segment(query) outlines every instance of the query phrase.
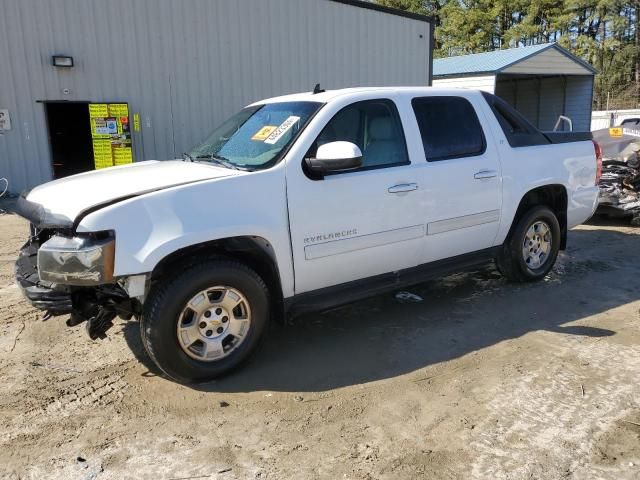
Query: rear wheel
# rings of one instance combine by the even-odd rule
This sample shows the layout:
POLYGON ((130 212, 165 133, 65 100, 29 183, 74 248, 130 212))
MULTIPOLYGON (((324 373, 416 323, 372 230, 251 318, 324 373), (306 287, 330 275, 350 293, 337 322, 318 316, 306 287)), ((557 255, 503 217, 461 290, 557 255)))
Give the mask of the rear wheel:
POLYGON ((140 324, 143 343, 150 356, 162 371, 170 377, 182 383, 194 383, 208 381, 226 373, 238 366, 254 351, 266 328, 269 318, 269 297, 267 288, 261 278, 249 267, 234 260, 217 258, 184 268, 178 276, 159 280, 147 298, 140 324))
POLYGON ((518 221, 513 231, 503 246, 496 263, 498 268, 503 275, 513 281, 523 282, 540 280, 549 273, 555 263, 560 246, 561 236, 560 226, 556 216, 547 206, 535 206, 523 215, 518 221))

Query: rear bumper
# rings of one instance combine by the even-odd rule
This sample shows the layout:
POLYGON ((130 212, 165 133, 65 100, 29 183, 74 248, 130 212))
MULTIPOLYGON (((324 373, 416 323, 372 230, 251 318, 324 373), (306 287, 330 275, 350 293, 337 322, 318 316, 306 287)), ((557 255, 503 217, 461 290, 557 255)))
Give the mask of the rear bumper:
POLYGON ((20 288, 24 296, 30 304, 39 309, 47 311, 54 315, 60 315, 69 313, 73 310, 71 293, 67 287, 54 285, 47 282, 41 282, 38 275, 37 266, 37 256, 38 244, 30 240, 22 247, 15 265, 15 273, 16 281, 20 288))
POLYGON ((591 187, 583 187, 574 192, 569 200, 567 220, 567 227, 570 229, 585 222, 592 217, 596 210, 598 205, 599 190, 599 186, 593 186, 591 187))

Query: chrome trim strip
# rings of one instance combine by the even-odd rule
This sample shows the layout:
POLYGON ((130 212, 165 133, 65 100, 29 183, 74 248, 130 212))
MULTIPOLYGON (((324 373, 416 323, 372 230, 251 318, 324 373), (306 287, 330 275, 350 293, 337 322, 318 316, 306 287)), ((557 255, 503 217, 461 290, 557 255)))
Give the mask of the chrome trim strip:
POLYGON ((425 225, 415 225, 417 226, 406 227, 354 237, 305 246, 305 260, 311 260, 340 254, 405 241, 415 239, 425 236, 425 225))
POLYGON ((500 221, 500 210, 493 210, 465 216, 464 216, 432 222, 427 225, 427 235, 432 235, 479 225, 496 222, 500 221))

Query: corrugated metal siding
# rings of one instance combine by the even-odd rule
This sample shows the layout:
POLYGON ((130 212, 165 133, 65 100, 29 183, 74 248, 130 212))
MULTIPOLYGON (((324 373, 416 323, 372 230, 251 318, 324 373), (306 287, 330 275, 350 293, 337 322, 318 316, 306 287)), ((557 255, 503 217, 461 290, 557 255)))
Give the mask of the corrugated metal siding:
POLYGON ((552 130, 559 116, 563 114, 572 119, 574 131, 590 131, 592 83, 593 76, 541 77, 526 77, 499 75, 496 85, 496 94, 512 105, 530 121, 542 130, 552 130))
POLYGON ((561 77, 541 78, 540 89, 540 105, 538 127, 542 130, 549 131, 553 129, 560 115, 564 114, 565 108, 565 90, 564 85, 565 79, 561 77))
POLYGON ((558 75, 563 74, 596 74, 595 69, 581 59, 554 43, 548 43, 524 47, 520 47, 475 54, 456 56, 434 60, 433 68, 435 77, 456 76, 468 74, 495 73, 517 73, 550 74, 558 75))
POLYGON ((552 130, 558 117, 564 110, 564 80, 560 77, 518 79, 513 77, 509 79, 500 80, 496 89, 497 94, 521 112, 530 121, 539 128, 543 130, 552 130))
POLYGON ((592 100, 593 90, 593 76, 573 76, 567 78, 567 93, 566 116, 572 119, 574 131, 590 131, 591 123, 592 100))
POLYGON ((546 49, 552 48, 554 44, 539 44, 537 45, 499 50, 488 52, 448 57, 434 60, 434 76, 468 74, 488 72, 498 72, 507 66, 546 49))
POLYGON ((429 25, 425 22, 324 0, 135 0, 57 0, 0 0, 0 108, 10 109, 13 130, 0 137, 0 177, 7 176, 13 193, 51 179, 51 170, 44 107, 35 100, 71 100, 101 102, 129 102, 131 113, 140 112, 142 132, 133 134, 136 160, 173 158, 202 139, 217 124, 244 105, 261 98, 311 89, 318 81, 326 88, 380 85, 425 85, 429 77, 429 25), (53 53, 72 55, 76 66, 69 70, 53 68, 50 64, 53 53), (63 95, 64 88, 70 89, 70 95, 63 95))
POLYGON ((477 89, 490 93, 494 93, 495 87, 495 75, 486 75, 482 76, 471 76, 433 79, 433 87, 456 88, 477 89))
POLYGON ((538 80, 534 78, 528 78, 530 79, 517 80, 516 95, 514 106, 519 111, 536 126, 538 125, 538 80))
POLYGON ((564 54, 555 48, 549 48, 521 61, 509 67, 503 69, 500 73, 538 74, 542 75, 549 74, 578 74, 580 75, 591 74, 590 70, 577 61, 564 54))
POLYGON ((517 83, 512 79, 506 79, 502 76, 498 76, 496 80, 495 94, 503 99, 511 105, 515 107, 516 103, 517 83))

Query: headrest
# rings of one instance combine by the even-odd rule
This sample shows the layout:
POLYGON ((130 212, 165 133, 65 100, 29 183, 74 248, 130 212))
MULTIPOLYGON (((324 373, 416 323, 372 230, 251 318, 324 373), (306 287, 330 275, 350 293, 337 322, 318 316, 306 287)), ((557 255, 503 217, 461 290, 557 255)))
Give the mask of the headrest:
POLYGON ((382 141, 391 140, 393 137, 393 131, 392 118, 388 116, 382 117, 377 117, 371 120, 369 126, 369 134, 371 141, 382 141))

